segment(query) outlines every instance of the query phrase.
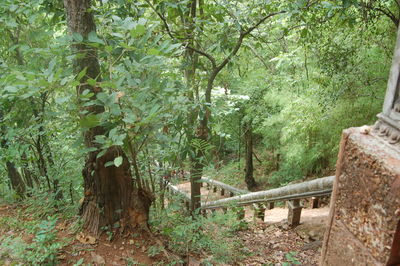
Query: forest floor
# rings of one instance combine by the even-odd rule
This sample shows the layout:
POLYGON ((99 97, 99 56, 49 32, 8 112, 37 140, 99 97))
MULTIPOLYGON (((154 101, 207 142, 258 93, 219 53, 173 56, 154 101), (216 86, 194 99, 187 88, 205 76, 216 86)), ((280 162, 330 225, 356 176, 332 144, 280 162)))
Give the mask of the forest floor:
MULTIPOLYGON (((248 255, 242 261, 238 261, 233 265, 291 265, 295 264, 308 265, 317 265, 320 253, 321 243, 325 226, 325 221, 329 211, 326 207, 321 209, 305 210, 302 216, 302 224, 292 230, 282 221, 287 214, 287 209, 277 208, 266 212, 266 222, 254 221, 252 217, 245 215, 248 222, 248 228, 237 232, 236 236, 248 255)), ((167 261, 171 261, 171 257, 167 257, 165 252, 160 252, 159 242, 147 233, 130 235, 116 237, 110 241, 110 235, 104 234, 98 239, 81 232, 77 233, 74 229, 74 221, 59 219, 55 227, 56 236, 55 243, 63 243, 57 258, 61 265, 167 265, 167 261)), ((29 213, 23 211, 24 207, 19 205, 2 205, 0 209, 0 219, 10 218, 28 224, 32 219, 29 213)), ((17 225, 0 223, 0 237, 19 237, 27 243, 32 243, 35 235, 17 225)), ((0 265, 15 265, 18 259, 14 258, 11 251, 0 248, 0 265)), ((194 254, 190 254, 185 258, 181 258, 185 265, 200 265, 201 260, 208 256, 203 253, 202 258, 194 254)))

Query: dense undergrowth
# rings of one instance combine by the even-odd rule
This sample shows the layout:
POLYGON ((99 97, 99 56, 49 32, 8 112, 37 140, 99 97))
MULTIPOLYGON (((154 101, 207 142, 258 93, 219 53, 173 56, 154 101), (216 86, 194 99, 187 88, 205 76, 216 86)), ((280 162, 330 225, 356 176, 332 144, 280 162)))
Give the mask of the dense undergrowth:
MULTIPOLYGON (((45 194, 37 193, 40 195, 21 201, 2 201, 0 205, 2 209, 0 220, 0 264, 11 261, 13 265, 56 265, 60 263, 64 248, 74 240, 76 234, 82 230, 77 212, 77 206, 67 202, 57 201, 45 194), (59 226, 67 223, 72 234, 65 238, 60 236, 59 226), (9 208, 6 213, 5 208, 9 208)), ((150 227, 154 234, 160 237, 165 243, 165 247, 151 246, 147 251, 149 258, 162 254, 162 249, 166 248, 180 257, 192 256, 202 259, 206 265, 213 265, 221 263, 229 264, 240 260, 249 254, 240 242, 235 233, 240 230, 247 228, 247 223, 237 219, 237 215, 232 209, 226 213, 218 212, 207 217, 199 215, 194 220, 180 204, 180 200, 175 196, 169 199, 170 203, 163 210, 152 208, 150 227)), ((113 230, 106 229, 103 234, 113 236, 113 230)), ((180 260, 170 262, 172 266, 180 260)), ((113 237, 108 240, 113 244, 113 237)))

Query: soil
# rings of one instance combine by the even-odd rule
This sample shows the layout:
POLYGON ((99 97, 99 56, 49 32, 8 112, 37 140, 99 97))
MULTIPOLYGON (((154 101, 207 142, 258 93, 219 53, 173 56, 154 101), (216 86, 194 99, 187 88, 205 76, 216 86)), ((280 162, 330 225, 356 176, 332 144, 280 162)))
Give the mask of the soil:
MULTIPOLYGON (((303 208, 301 218, 301 224, 294 228, 290 228, 287 222, 288 208, 279 207, 265 211, 265 215, 264 222, 254 218, 254 209, 249 206, 245 208, 245 219, 248 223, 249 227, 247 230, 239 232, 238 236, 243 245, 250 252, 249 257, 237 263, 237 265, 281 265, 286 262, 292 265, 299 263, 302 265, 318 265, 321 252, 321 248, 327 220, 329 213, 329 198, 320 199, 320 204, 321 208, 315 209, 307 208, 303 208)), ((227 197, 220 195, 220 190, 216 193, 204 186, 201 189, 202 201, 211 201, 227 197)), ((190 183, 186 182, 176 186, 190 195, 190 183)), ((310 206, 309 200, 302 200, 303 206, 310 206)))
MULTIPOLYGON (((252 208, 246 208, 245 219, 248 225, 247 229, 237 232, 238 239, 248 253, 247 257, 232 265, 284 265, 292 265, 296 264, 307 265, 318 265, 322 240, 329 208, 325 207, 318 209, 303 209, 301 224, 292 230, 285 221, 288 210, 284 208, 277 208, 265 211, 265 221, 255 220, 252 208)), ((68 243, 57 256, 61 265, 72 265, 78 262, 94 265, 166 265, 170 258, 178 258, 169 252, 164 253, 160 247, 161 242, 146 232, 126 235, 116 235, 109 240, 110 235, 104 234, 99 238, 95 238, 89 234, 84 233, 76 233, 72 230, 74 221, 60 221, 56 227, 59 240, 68 243)), ((34 236, 29 234, 2 228, 0 226, 0 235, 20 235, 24 241, 30 242, 34 236)), ((0 206, 0 216, 9 216, 18 215, 16 210, 22 206, 8 205, 10 206, 0 206)), ((184 259, 186 265, 200 265, 202 258, 193 256, 184 259)), ((203 187, 202 192, 213 200, 222 196, 216 195, 203 187)), ((11 257, 2 262, 6 265, 10 265, 14 262, 11 257)), ((30 219, 28 215, 21 219, 30 219)), ((205 259, 208 254, 203 254, 205 259)))
MULTIPOLYGON (((59 265, 73 265, 78 262, 82 265, 88 264, 93 265, 163 265, 167 263, 168 259, 163 252, 155 238, 145 231, 139 233, 114 236, 110 241, 110 235, 102 234, 98 239, 89 234, 82 232, 77 234, 72 230, 73 226, 73 221, 62 221, 57 224, 56 228, 59 242, 68 243, 61 251, 58 255, 59 265), (154 250, 153 255, 151 250, 154 250)), ((28 243, 32 241, 33 235, 28 234, 12 230, 8 228, 0 228, 0 235, 21 236, 23 240, 28 243)), ((9 206, 0 206, 0 216, 13 216, 18 215, 16 210, 17 206, 11 205, 9 206)), ((6 256, 5 261, 0 261, 5 265, 14 265, 14 259, 6 256)), ((0 254, 4 255, 0 248, 0 254)), ((20 218, 25 219, 25 217, 20 218)))

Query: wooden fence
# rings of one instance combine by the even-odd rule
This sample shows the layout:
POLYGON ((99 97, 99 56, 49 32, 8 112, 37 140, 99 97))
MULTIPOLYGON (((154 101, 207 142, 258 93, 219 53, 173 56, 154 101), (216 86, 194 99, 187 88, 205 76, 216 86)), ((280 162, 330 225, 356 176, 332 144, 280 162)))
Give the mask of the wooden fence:
MULTIPOLYGON (((224 209, 234 207, 239 209, 239 217, 244 218, 244 206, 253 206, 257 217, 264 220, 265 210, 274 208, 274 202, 288 201, 288 221, 289 225, 294 226, 300 224, 301 211, 303 207, 300 203, 300 199, 311 198, 311 207, 315 208, 318 207, 318 201, 320 197, 328 196, 331 194, 335 176, 330 176, 290 185, 279 188, 255 192, 251 192, 233 187, 224 183, 204 177, 200 180, 208 189, 212 189, 216 194, 219 190, 220 194, 229 197, 209 202, 202 202, 201 207, 201 211, 206 214, 207 210, 224 209), (229 195, 225 194, 229 191, 229 195)), ((190 204, 190 195, 178 189, 176 186, 169 184, 168 187, 169 191, 180 195, 188 208, 190 204)))

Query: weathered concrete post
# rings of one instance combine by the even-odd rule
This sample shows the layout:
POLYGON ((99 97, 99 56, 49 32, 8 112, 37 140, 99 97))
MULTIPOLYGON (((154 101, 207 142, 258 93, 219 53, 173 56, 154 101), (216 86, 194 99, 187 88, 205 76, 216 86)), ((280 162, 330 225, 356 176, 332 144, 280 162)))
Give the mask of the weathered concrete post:
POLYGON ((311 198, 310 207, 312 209, 319 208, 319 197, 313 197, 311 198))
POLYGON ((301 200, 298 199, 294 200, 288 201, 288 221, 289 225, 293 227, 298 225, 300 224, 301 212, 303 206, 301 206, 300 201, 301 200))
POLYGON ((274 202, 269 202, 268 204, 268 208, 269 210, 274 209, 274 202))
POLYGON ((257 218, 261 220, 262 221, 266 220, 265 219, 265 214, 266 208, 264 204, 256 204, 255 209, 255 218, 257 218))
POLYGON ((374 127, 351 128, 344 131, 341 142, 336 169, 336 176, 331 201, 331 209, 323 244, 321 265, 400 265, 400 234, 398 225, 400 218, 400 91, 400 31, 399 31, 384 104, 382 113, 378 114, 378 120, 374 127))

